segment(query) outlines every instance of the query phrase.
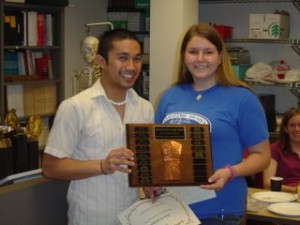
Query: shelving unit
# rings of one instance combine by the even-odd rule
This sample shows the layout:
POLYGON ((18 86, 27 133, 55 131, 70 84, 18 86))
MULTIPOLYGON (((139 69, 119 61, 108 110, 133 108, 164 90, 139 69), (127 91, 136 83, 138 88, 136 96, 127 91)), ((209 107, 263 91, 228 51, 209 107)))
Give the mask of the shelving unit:
MULTIPOLYGON (((1 22, 0 31, 0 101, 0 115, 3 116, 9 110, 7 107, 7 102, 9 97, 6 91, 10 86, 21 86, 23 90, 22 96, 25 89, 33 92, 33 97, 28 102, 23 95, 24 105, 31 101, 32 102, 38 104, 38 98, 45 94, 53 101, 55 101, 52 106, 53 110, 42 110, 40 116, 45 117, 54 116, 56 108, 63 98, 64 92, 64 13, 64 7, 60 6, 51 6, 16 3, 5 2, 1 0, 0 5, 1 22), (47 43, 30 45, 27 43, 12 45, 5 43, 5 38, 7 39, 8 35, 5 29, 5 15, 10 13, 8 12, 22 12, 26 14, 28 19, 28 12, 35 12, 44 15, 51 15, 51 22, 54 27, 53 32, 53 41, 51 44, 47 43), (51 61, 52 66, 46 68, 51 69, 52 73, 48 71, 46 76, 42 78, 37 76, 37 71, 30 75, 27 72, 21 75, 17 74, 11 75, 5 74, 5 67, 7 67, 5 60, 5 56, 7 52, 12 52, 24 54, 28 52, 27 54, 37 52, 43 55, 48 55, 52 60, 46 62, 50 63, 51 61), (40 90, 42 90, 48 93, 41 93, 40 90), (51 91, 47 88, 50 87, 51 91)), ((29 30, 22 38, 28 41, 29 37, 28 36, 29 30)), ((24 29, 29 26, 29 22, 22 24, 24 29)), ((21 119, 25 119, 30 115, 25 113, 21 119)), ((35 110, 31 110, 32 114, 37 114, 35 110)))
MULTIPOLYGON (((242 39, 238 39, 224 40, 228 43, 270 43, 275 44, 273 43, 280 44, 290 44, 292 49, 300 56, 300 38, 296 39, 280 39, 276 40, 272 39, 268 40, 264 39, 254 39, 244 38, 242 39)), ((200 0, 198 1, 202 4, 218 4, 239 3, 279 3, 286 2, 293 3, 293 4, 299 12, 300 14, 300 0, 223 0, 225 1, 219 0, 200 0)))
POLYGON ((202 4, 211 4, 228 3, 275 3, 286 2, 290 2, 294 4, 296 8, 300 11, 300 1, 298 0, 200 0, 198 1, 202 4))
MULTIPOLYGON (((226 39, 225 42, 228 43, 239 43, 268 44, 279 44, 290 45, 293 50, 295 51, 298 56, 300 56, 300 38, 294 39, 259 39, 239 38, 235 38, 231 39, 226 39)), ((216 4, 245 3, 289 3, 295 6, 295 7, 300 14, 300 1, 298 0, 199 0, 199 4, 216 4)), ((300 82, 294 82, 296 83, 276 84, 268 85, 264 84, 254 83, 249 83, 250 85, 261 86, 274 86, 280 88, 286 88, 297 98, 298 102, 298 106, 300 106, 300 82)))

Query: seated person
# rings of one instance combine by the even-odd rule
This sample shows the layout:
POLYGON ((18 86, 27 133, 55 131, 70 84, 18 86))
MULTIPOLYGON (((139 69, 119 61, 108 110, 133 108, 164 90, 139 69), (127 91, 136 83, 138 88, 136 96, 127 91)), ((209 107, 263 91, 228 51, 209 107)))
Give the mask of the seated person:
POLYGON ((300 111, 292 106, 284 115, 280 127, 279 133, 278 140, 270 145, 271 151, 271 161, 269 167, 264 171, 263 176, 264 189, 270 189, 270 178, 273 176, 278 176, 283 177, 282 191, 292 192, 296 192, 296 188, 297 184, 300 179, 300 111))

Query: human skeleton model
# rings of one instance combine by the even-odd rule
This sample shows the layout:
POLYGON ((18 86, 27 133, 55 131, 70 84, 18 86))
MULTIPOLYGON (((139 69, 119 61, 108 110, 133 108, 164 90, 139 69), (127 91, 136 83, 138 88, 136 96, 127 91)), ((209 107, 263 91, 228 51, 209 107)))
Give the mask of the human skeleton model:
POLYGON ((101 74, 101 70, 99 65, 98 62, 98 57, 97 53, 99 42, 99 41, 96 37, 90 36, 86 36, 81 42, 81 52, 87 65, 84 67, 78 70, 75 76, 76 80, 75 88, 75 92, 78 93, 84 90, 92 85, 98 78, 101 74))

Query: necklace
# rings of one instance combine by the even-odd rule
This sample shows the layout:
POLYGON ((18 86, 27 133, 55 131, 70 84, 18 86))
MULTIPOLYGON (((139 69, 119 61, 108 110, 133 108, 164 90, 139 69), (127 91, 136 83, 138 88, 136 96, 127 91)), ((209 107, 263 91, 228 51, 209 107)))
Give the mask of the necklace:
POLYGON ((198 91, 194 90, 195 94, 195 97, 197 101, 199 101, 206 95, 214 90, 218 87, 218 85, 214 85, 204 90, 198 91))
POLYGON ((198 101, 201 100, 202 96, 201 91, 196 97, 197 102, 198 101))
POLYGON ((127 102, 128 98, 128 97, 127 93, 126 96, 124 100, 120 102, 117 102, 110 99, 106 98, 108 102, 114 105, 119 106, 123 105, 127 102))

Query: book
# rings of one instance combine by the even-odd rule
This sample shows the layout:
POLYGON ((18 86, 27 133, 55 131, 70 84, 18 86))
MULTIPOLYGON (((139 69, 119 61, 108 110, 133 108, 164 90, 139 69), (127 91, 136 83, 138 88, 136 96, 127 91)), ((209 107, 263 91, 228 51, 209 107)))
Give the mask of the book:
POLYGON ((22 53, 23 53, 24 62, 25 70, 25 75, 29 75, 29 74, 30 70, 29 72, 28 62, 29 64, 28 60, 27 51, 23 51, 22 53))
POLYGON ((43 57, 43 52, 41 51, 36 51, 31 50, 30 53, 31 60, 33 68, 33 75, 37 75, 37 60, 43 57))
POLYGON ((26 134, 17 134, 10 137, 12 143, 13 153, 13 161, 14 173, 18 173, 28 171, 28 155, 27 142, 27 138, 26 134))
POLYGON ((5 12, 4 21, 4 45, 14 45, 19 46, 24 45, 24 40, 23 36, 24 30, 24 25, 23 16, 22 12, 16 11, 7 11, 5 12))
POLYGON ((33 75, 35 74, 34 65, 33 59, 32 56, 32 51, 28 49, 26 50, 25 51, 26 55, 25 58, 26 56, 26 61, 24 61, 28 64, 26 64, 28 72, 28 75, 33 75))
POLYGON ((52 58, 50 54, 46 54, 45 57, 47 58, 48 66, 48 78, 49 80, 53 80, 54 78, 53 69, 52 58))
POLYGON ((28 21, 27 25, 28 33, 28 45, 31 46, 36 46, 37 44, 37 12, 33 11, 28 11, 27 16, 28 21))
POLYGON ((26 116, 35 115, 41 115, 54 114, 56 111, 57 105, 56 84, 53 83, 49 84, 44 83, 38 86, 28 85, 24 86, 24 113, 26 116))
POLYGON ((45 28, 46 30, 45 23, 45 15, 42 13, 37 13, 37 45, 40 46, 44 46, 45 44, 45 28))
POLYGON ((43 55, 42 57, 35 59, 36 71, 35 75, 36 74, 39 80, 43 80, 48 79, 48 59, 47 57, 43 55))
POLYGON ((28 170, 34 170, 39 168, 39 150, 38 141, 36 140, 29 140, 27 141, 28 157, 28 170))
POLYGON ((15 75, 19 74, 18 61, 18 54, 17 52, 13 50, 14 51, 5 51, 4 54, 4 74, 7 75, 15 75))
POLYGON ((18 56, 18 69, 19 75, 26 75, 25 62, 24 56, 24 52, 23 51, 19 51, 17 54, 18 56))
POLYGON ((57 14, 52 14, 52 39, 53 45, 60 45, 59 36, 60 38, 60 19, 59 19, 57 14))
POLYGON ((18 117, 23 117, 25 116, 24 112, 24 108, 23 89, 23 85, 19 84, 15 85, 7 85, 6 88, 6 101, 7 107, 6 105, 7 111, 11 109, 15 109, 18 117))
POLYGON ((52 46, 53 44, 53 27, 52 20, 53 22, 52 14, 46 14, 45 20, 46 32, 45 37, 46 35, 46 45, 48 46, 52 46))
POLYGON ((27 12, 25 11, 21 11, 21 12, 23 16, 23 44, 24 46, 28 45, 28 43, 27 38, 28 40, 27 34, 28 36, 27 32, 28 34, 27 29, 28 29, 27 26, 28 28, 27 23, 28 23, 27 16, 27 12))
POLYGON ((11 144, 11 142, 9 138, 2 138, 4 139, 0 139, 0 179, 1 179, 13 174, 13 150, 11 144))

